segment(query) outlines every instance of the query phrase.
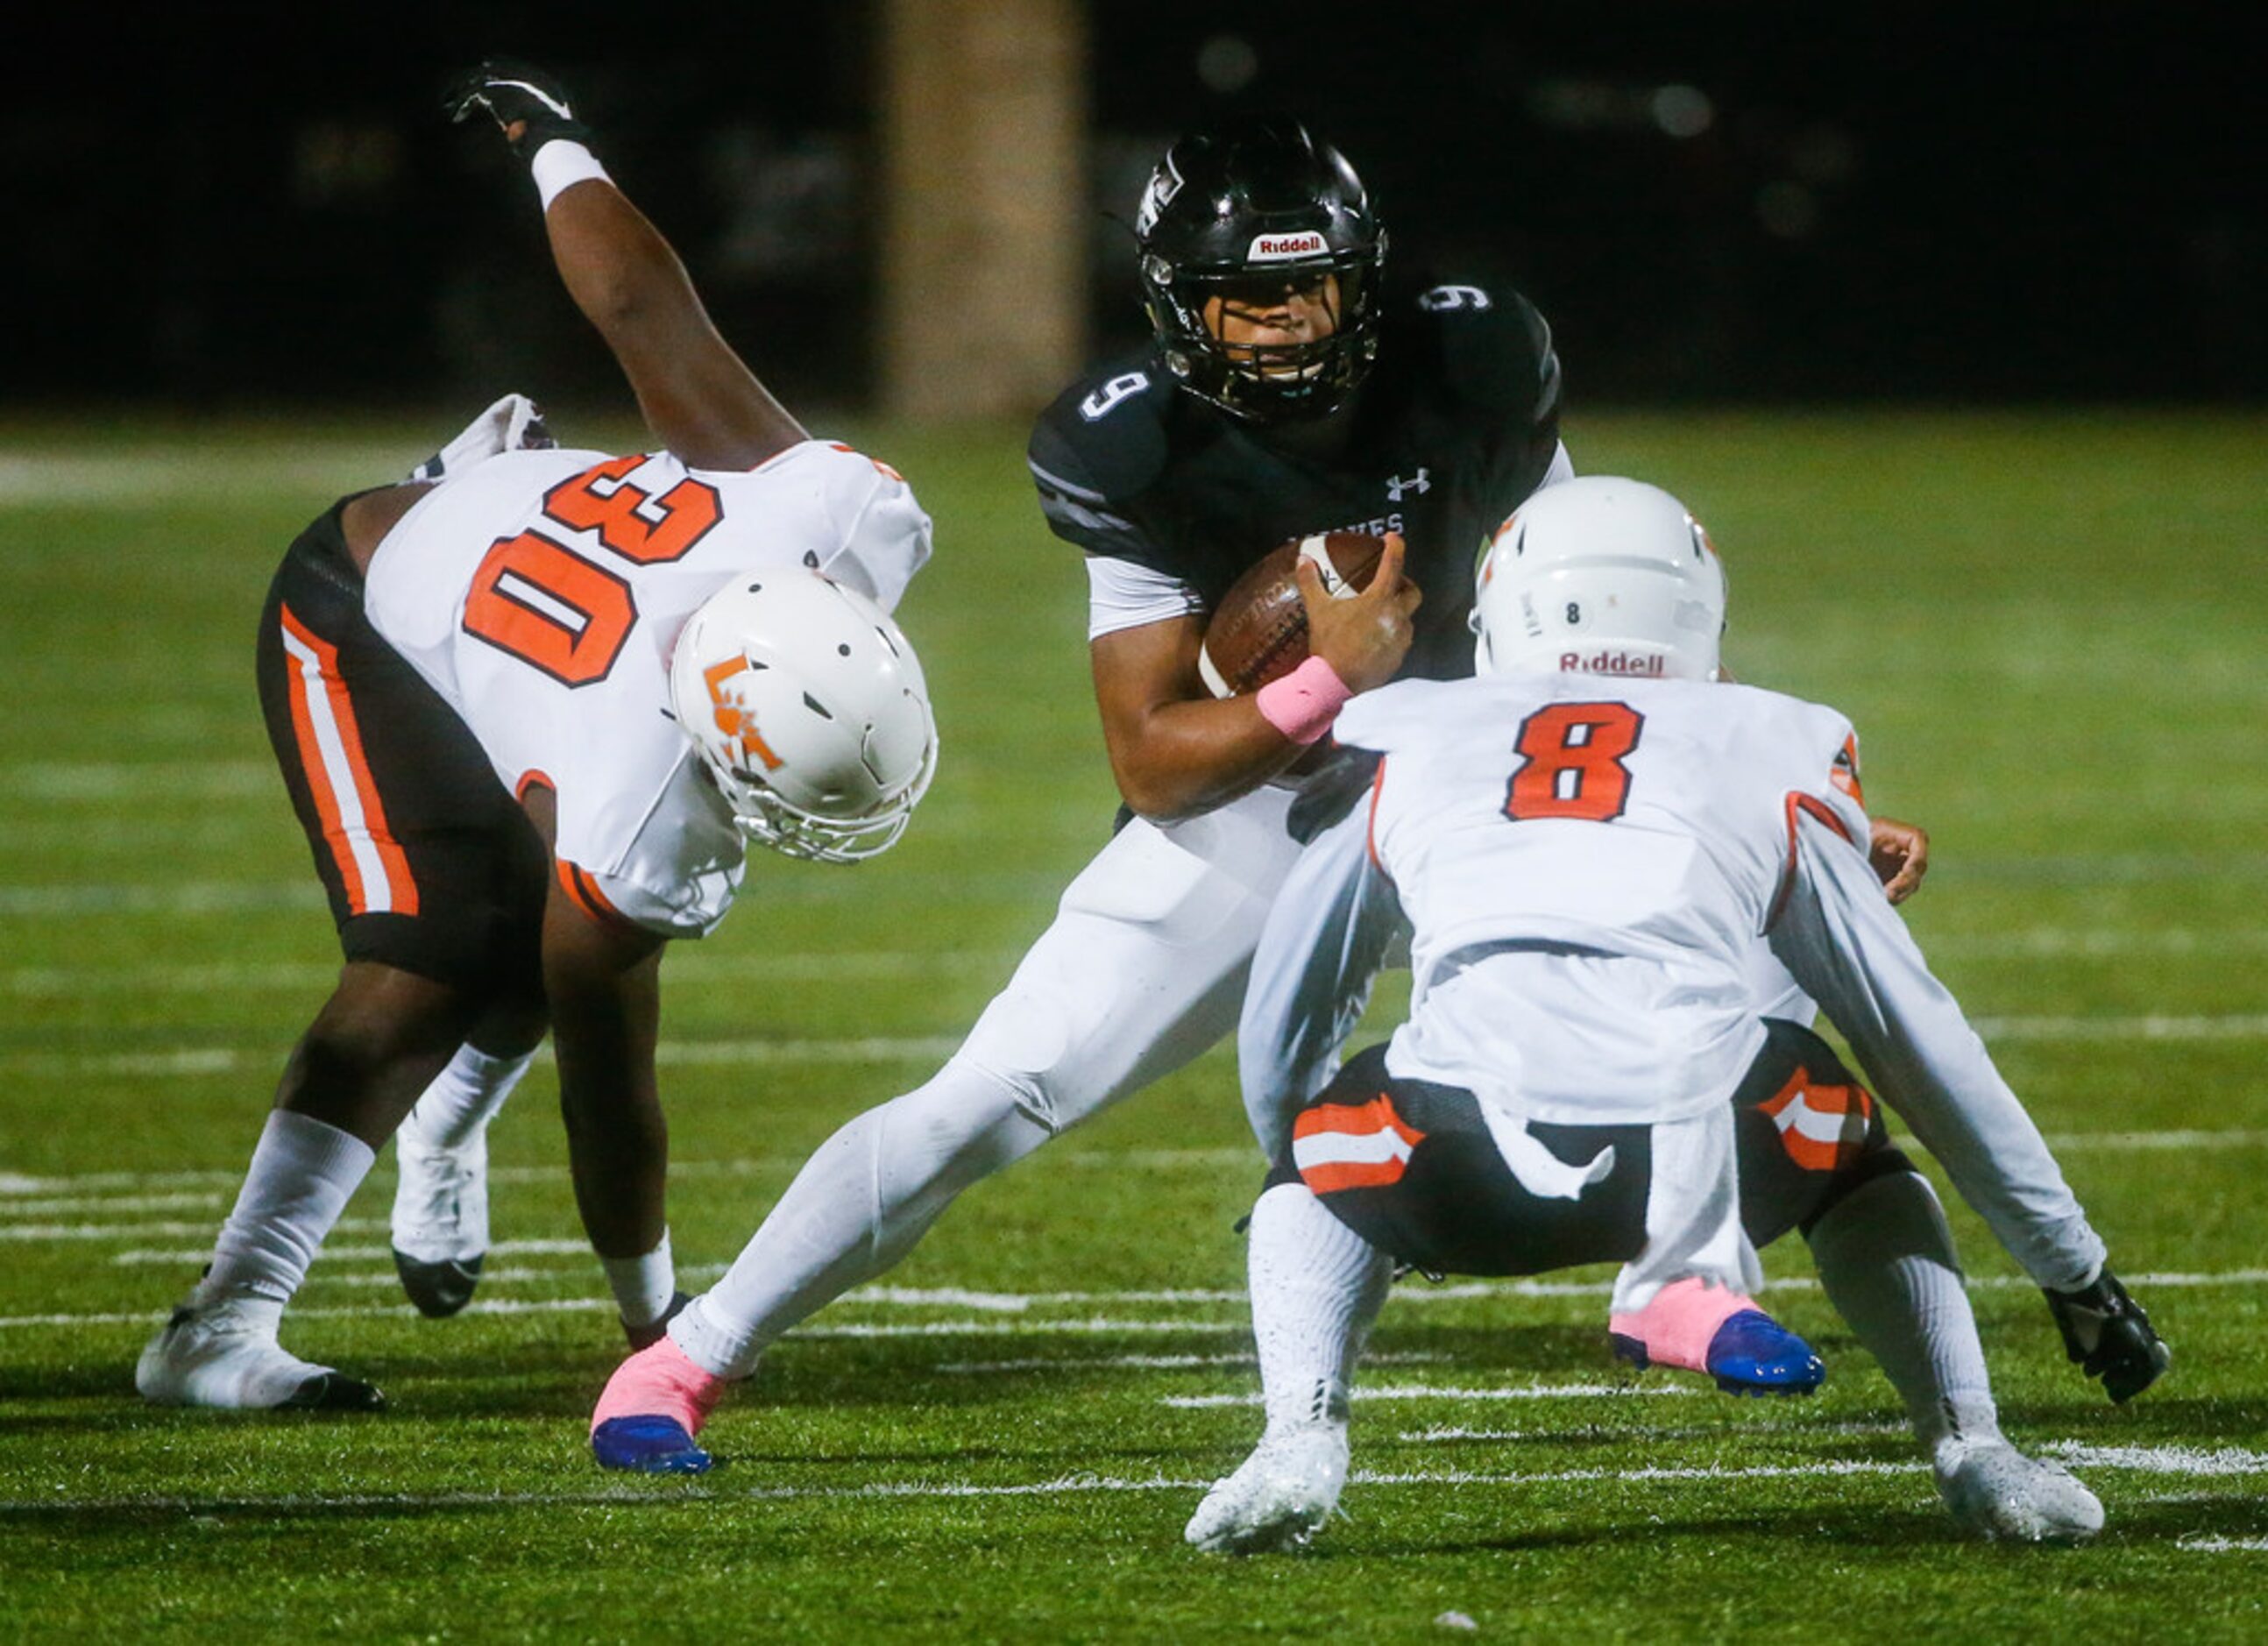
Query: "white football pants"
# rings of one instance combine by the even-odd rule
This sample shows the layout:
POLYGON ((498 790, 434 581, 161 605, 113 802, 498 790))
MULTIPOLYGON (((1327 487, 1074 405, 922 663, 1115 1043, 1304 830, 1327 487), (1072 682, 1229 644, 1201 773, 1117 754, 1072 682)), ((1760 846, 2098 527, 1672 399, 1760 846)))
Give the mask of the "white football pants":
POLYGON ((1163 827, 1138 819, 1125 826, 1064 891, 1058 913, 947 1065, 924 1086, 853 1118, 817 1150, 720 1282, 680 1316, 671 1332, 684 1353, 717 1376, 744 1376, 767 1343, 823 1304, 895 1264, 961 1191, 1125 1096, 1193 1060, 1235 1026, 1251 957, 1270 904, 1301 850, 1284 828, 1291 793, 1269 786, 1202 816, 1163 827))

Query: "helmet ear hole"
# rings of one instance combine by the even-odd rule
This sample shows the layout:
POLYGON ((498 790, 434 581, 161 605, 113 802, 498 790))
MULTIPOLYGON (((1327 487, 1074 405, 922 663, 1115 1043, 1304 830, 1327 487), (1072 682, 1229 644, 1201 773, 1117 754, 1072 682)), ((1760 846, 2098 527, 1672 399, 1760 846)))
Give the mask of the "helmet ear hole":
POLYGON ((792 572, 730 586, 706 602, 684 625, 670 664, 669 710, 687 735, 700 765, 746 835, 784 854, 848 863, 875 855, 897 840, 934 772, 937 739, 918 660, 887 614, 867 596, 815 572, 792 572))

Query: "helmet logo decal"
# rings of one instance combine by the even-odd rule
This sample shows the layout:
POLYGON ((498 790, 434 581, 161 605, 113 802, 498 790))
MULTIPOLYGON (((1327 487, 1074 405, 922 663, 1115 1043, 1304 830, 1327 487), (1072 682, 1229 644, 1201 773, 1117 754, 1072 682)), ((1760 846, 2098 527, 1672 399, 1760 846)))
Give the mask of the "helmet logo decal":
POLYGON ((1594 653, 1587 657, 1573 652, 1562 653, 1557 660, 1560 672, 1578 672, 1598 675, 1631 675, 1660 678, 1666 675, 1665 660, 1661 655, 1623 650, 1594 653))
POLYGON ((1320 231, 1310 230, 1287 234, 1263 234, 1257 236, 1250 242, 1245 261, 1256 263, 1285 261, 1326 254, 1329 248, 1325 235, 1320 231))
POLYGON ((1183 187, 1183 180, 1174 166, 1169 152, 1152 173, 1146 186, 1136 216, 1135 229, 1138 235, 1146 235, 1154 226, 1160 216, 1183 187))
POLYGON ((759 734, 753 718, 740 702, 726 700, 723 690, 725 681, 747 670, 747 661, 744 654, 736 654, 710 666, 703 673, 712 703, 715 725, 721 734, 738 742, 744 750, 754 753, 767 771, 777 770, 783 763, 759 734))

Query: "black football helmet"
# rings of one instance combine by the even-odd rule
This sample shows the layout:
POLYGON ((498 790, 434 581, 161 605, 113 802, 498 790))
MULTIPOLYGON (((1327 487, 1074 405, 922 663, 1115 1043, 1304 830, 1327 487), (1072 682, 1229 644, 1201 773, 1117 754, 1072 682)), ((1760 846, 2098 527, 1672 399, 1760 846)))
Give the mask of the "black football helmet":
POLYGON ((1188 391, 1237 417, 1257 421, 1328 413, 1345 402, 1377 353, 1381 271, 1388 240, 1360 180, 1343 156, 1292 120, 1268 117, 1186 136, 1169 149, 1148 181, 1134 223, 1145 305, 1167 365, 1188 391), (1294 345, 1228 350, 1204 322, 1208 299, 1263 300, 1336 277, 1336 328, 1329 337, 1294 345))

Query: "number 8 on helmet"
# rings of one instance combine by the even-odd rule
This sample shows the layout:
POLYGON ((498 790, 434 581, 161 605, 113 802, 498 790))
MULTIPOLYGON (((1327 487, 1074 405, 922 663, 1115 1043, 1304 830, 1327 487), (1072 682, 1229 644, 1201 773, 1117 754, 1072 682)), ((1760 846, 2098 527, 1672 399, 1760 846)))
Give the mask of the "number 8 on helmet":
POLYGON ((1498 528, 1482 555, 1470 624, 1476 637, 1475 667, 1480 675, 1543 671, 1708 681, 1717 677, 1727 604, 1725 572, 1705 531, 1679 500, 1658 488, 1623 477, 1586 476, 1548 487, 1533 496, 1498 528))

